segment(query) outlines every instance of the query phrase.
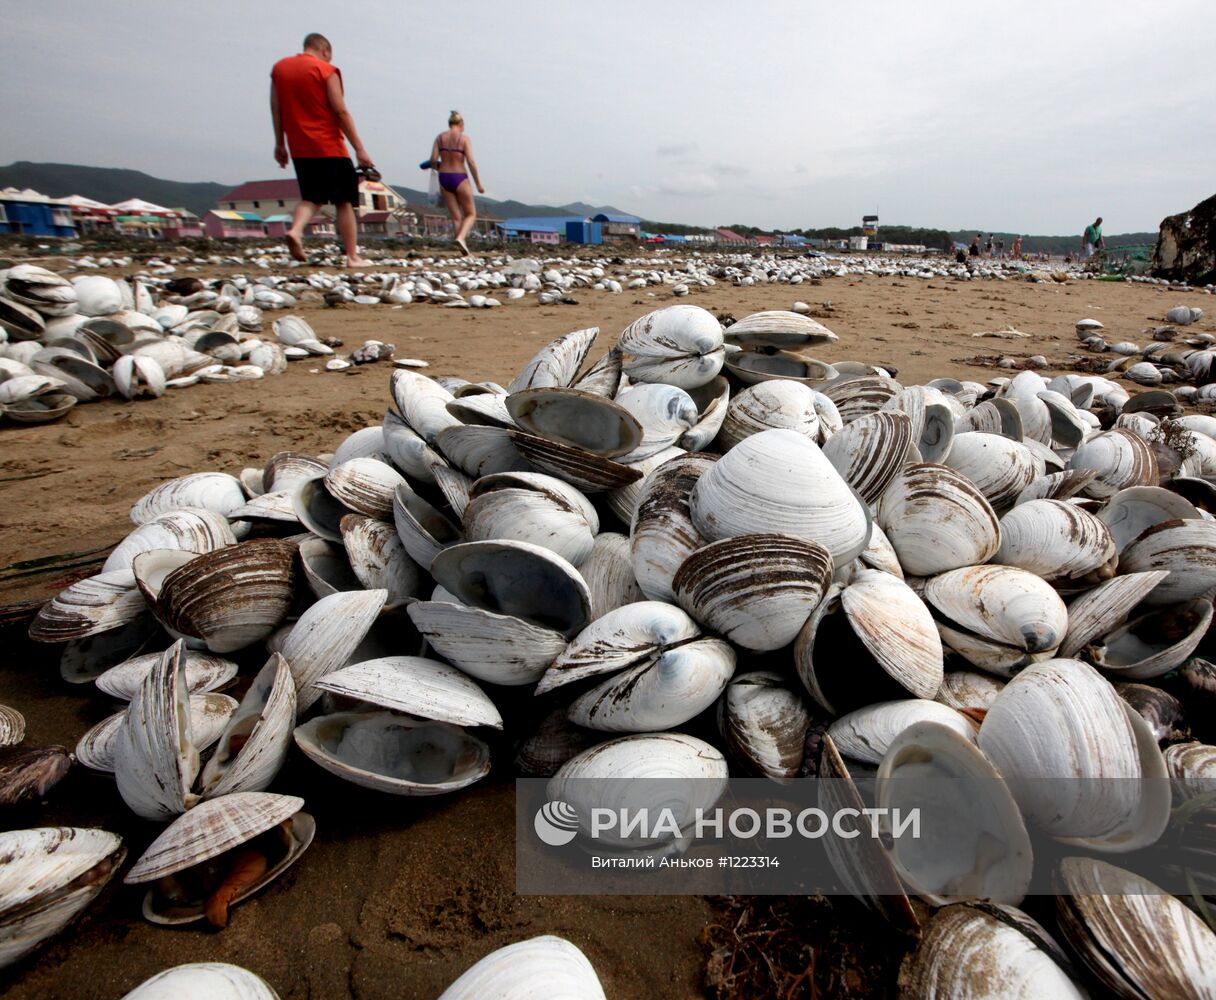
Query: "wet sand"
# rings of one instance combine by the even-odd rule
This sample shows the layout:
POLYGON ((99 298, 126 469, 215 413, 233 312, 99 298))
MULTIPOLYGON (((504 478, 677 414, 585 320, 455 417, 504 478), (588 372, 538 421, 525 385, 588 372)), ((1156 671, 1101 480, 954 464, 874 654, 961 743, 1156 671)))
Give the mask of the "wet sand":
MULTIPOLYGON (((380 796, 341 782, 294 754, 273 790, 303 795, 319 824, 315 844, 288 873, 236 910, 224 932, 155 928, 139 917, 141 890, 114 882, 78 923, 44 949, 0 975, 0 992, 14 1000, 67 996, 119 997, 148 976, 175 963, 209 960, 231 961, 257 971, 285 998, 434 998, 471 963, 495 947, 545 932, 565 935, 585 950, 612 999, 700 997, 704 957, 697 936, 712 912, 703 898, 539 898, 514 896, 513 794, 507 773, 455 796, 427 801, 380 796)), ((1047 356, 1056 372, 1078 348, 1073 324, 1087 315, 1104 322, 1108 340, 1146 341, 1142 333, 1178 301, 1205 306, 1208 299, 1147 286, 1089 281, 1066 284, 865 277, 747 288, 718 285, 677 301, 667 289, 610 295, 584 289, 577 305, 538 307, 532 298, 491 310, 454 310, 434 306, 301 308, 321 337, 340 337, 350 350, 371 337, 396 344, 398 356, 429 360, 428 372, 507 382, 540 345, 569 330, 599 325, 598 358, 626 324, 652 308, 682 300, 737 317, 806 300, 841 340, 816 356, 893 364, 906 384, 946 375, 983 381, 1007 372, 964 362, 979 355, 1047 356), (972 333, 1010 327, 1032 334, 1031 339, 972 338, 972 333)), ((188 387, 158 400, 80 405, 56 425, 0 428, 0 563, 111 547, 132 527, 127 512, 134 501, 162 480, 197 470, 238 472, 282 450, 331 451, 348 432, 381 421, 388 402, 388 364, 328 373, 321 363, 291 362, 287 374, 256 382, 188 387)), ((8 630, 0 700, 26 714, 28 744, 74 744, 85 729, 115 709, 103 695, 59 680, 56 650, 35 647, 8 630)), ((54 824, 99 825, 124 835, 131 862, 160 830, 128 813, 108 777, 77 769, 41 803, 0 816, 4 828, 54 824)), ((66 567, 46 574, 0 570, 0 603, 52 595, 70 574, 66 567)), ((100 554, 81 556, 71 574, 87 575, 100 554)), ((1197 329, 1216 330, 1207 316, 1197 329)))

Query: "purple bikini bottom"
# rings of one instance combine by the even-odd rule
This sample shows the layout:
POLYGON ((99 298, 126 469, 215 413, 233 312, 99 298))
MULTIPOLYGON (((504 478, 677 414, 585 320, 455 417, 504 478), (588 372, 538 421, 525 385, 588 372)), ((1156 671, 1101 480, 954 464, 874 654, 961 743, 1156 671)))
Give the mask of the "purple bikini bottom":
POLYGON ((439 172, 439 182, 442 189, 451 193, 455 193, 458 189, 467 179, 467 175, 463 172, 439 172))

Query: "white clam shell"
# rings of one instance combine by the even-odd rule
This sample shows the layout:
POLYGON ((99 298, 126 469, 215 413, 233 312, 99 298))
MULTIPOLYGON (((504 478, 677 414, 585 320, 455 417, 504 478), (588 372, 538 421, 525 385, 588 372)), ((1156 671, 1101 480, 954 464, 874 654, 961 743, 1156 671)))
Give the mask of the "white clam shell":
POLYGON ((198 800, 191 790, 200 765, 199 754, 192 737, 188 696, 183 667, 184 643, 180 640, 161 656, 160 660, 147 675, 127 710, 126 720, 115 739, 114 762, 118 791, 129 808, 145 819, 166 820, 184 812, 198 800))
POLYGON ((779 782, 796 778, 801 769, 810 717, 799 692, 793 689, 784 675, 769 671, 756 671, 735 676, 727 686, 719 705, 718 723, 724 744, 733 757, 744 762, 753 773, 779 782))
MULTIPOLYGON (((530 467, 515 447, 507 430, 496 427, 466 425, 447 429, 441 432, 438 439, 439 447, 450 462, 475 479, 498 472, 525 471, 530 467)), ((423 479, 394 456, 395 463, 417 478, 423 479)))
POLYGON ((260 977, 246 969, 228 963, 210 962, 179 965, 156 974, 124 996, 121 1000, 279 1000, 278 994, 260 977))
POLYGON ((1018 674, 993 701, 980 728, 979 745, 1001 773, 1027 819, 1054 836, 1099 850, 1128 851, 1157 841, 1169 819, 1170 794, 1166 777, 1165 763, 1146 723, 1091 666, 1075 660, 1057 659, 1033 664, 1018 674))
POLYGON ((875 503, 907 459, 912 441, 912 420, 907 414, 897 411, 878 411, 855 418, 823 445, 823 454, 867 505, 875 503))
POLYGON ((835 586, 801 630, 794 646, 795 664, 802 681, 814 699, 834 714, 870 703, 885 690, 893 693, 902 691, 921 698, 932 698, 941 686, 944 669, 942 643, 928 608, 912 589, 900 579, 876 570, 863 570, 848 587, 835 586))
POLYGON ((716 318, 704 308, 692 305, 674 305, 647 314, 626 327, 617 342, 624 372, 635 382, 662 382, 688 389, 708 383, 718 375, 725 359, 723 331, 716 318))
POLYGON ((403 483, 396 488, 393 501, 393 519, 398 535, 406 552, 422 569, 429 570, 435 558, 444 548, 461 540, 461 531, 447 517, 403 483))
POLYGON ((878 702, 849 712, 832 722, 827 731, 844 757, 865 763, 877 765, 895 740, 903 731, 920 722, 931 722, 948 727, 974 743, 975 728, 967 718, 954 708, 935 701, 923 699, 902 699, 897 701, 878 702))
POLYGON ((694 527, 689 507, 691 491, 698 479, 712 466, 715 460, 712 456, 686 455, 672 460, 650 474, 644 481, 631 529, 630 542, 634 574, 643 593, 652 600, 675 601, 671 583, 677 571, 689 554, 705 545, 707 541, 694 527))
POLYGON ((815 404, 815 391, 807 385, 789 380, 769 380, 746 388, 731 399, 719 433, 719 441, 722 449, 729 449, 745 438, 766 429, 784 428, 803 434, 812 440, 817 440, 820 430, 820 423, 815 404))
POLYGON ((591 594, 591 618, 595 619, 618 607, 646 599, 636 579, 632 563, 631 543, 627 536, 613 532, 602 532, 595 537, 591 553, 579 568, 591 594))
POLYGON ((494 540, 463 543, 446 548, 435 557, 429 568, 437 583, 466 604, 501 614, 514 615, 532 623, 572 636, 586 625, 590 614, 590 593, 577 569, 556 553, 526 542, 507 540, 494 540))
POLYGON ((878 375, 860 376, 845 375, 821 387, 821 391, 835 404, 845 426, 863 415, 881 410, 903 387, 893 379, 878 375))
POLYGON ((202 772, 200 783, 201 793, 206 799, 236 792, 254 792, 266 790, 280 769, 290 747, 290 735, 295 723, 297 697, 294 679, 287 661, 279 653, 273 653, 252 684, 221 734, 215 751, 202 772))
POLYGON ((1124 624, 1090 646, 1085 652, 1086 657, 1097 666, 1120 679, 1146 680, 1162 676, 1183 664, 1194 652, 1207 633, 1213 619, 1213 606, 1211 600, 1199 599, 1168 608, 1157 608, 1124 624))
POLYGON ((396 406, 407 425, 433 447, 437 446, 438 434, 446 428, 461 425, 461 421, 447 410, 447 405, 454 398, 450 392, 434 380, 410 369, 394 368, 390 381, 390 389, 396 406))
POLYGON ((503 720, 493 702, 474 681, 457 669, 439 661, 410 656, 387 656, 352 664, 325 675, 315 682, 316 686, 327 692, 367 702, 417 717, 460 725, 502 728, 503 720))
POLYGON ((1106 526, 1098 518, 1079 507, 1059 500, 1041 499, 1020 504, 1003 517, 1000 524, 1001 546, 991 560, 995 563, 1016 566, 1036 574, 1049 582, 1058 583, 1079 580, 1102 580, 1113 575, 1117 559, 1115 542, 1106 526))
POLYGON ((1085 495, 1099 499, 1108 498, 1126 487, 1156 484, 1158 475, 1157 462, 1149 445, 1138 435, 1126 429, 1121 428, 1094 435, 1077 448, 1068 461, 1067 469, 1091 469, 1097 474, 1085 490, 1085 495))
POLYGON ((509 539, 532 543, 552 550, 577 567, 591 554, 599 525, 598 514, 588 500, 573 487, 553 477, 535 473, 501 473, 482 478, 474 485, 464 515, 465 536, 470 541, 509 539))
POLYGON ((147 610, 144 598, 137 586, 134 574, 130 569, 120 569, 81 580, 67 587, 41 608, 28 630, 30 639, 40 642, 61 642, 81 639, 118 629, 137 620, 147 610))
POLYGON ((838 566, 857 556, 865 547, 869 537, 869 517, 864 507, 815 444, 794 431, 775 429, 752 435, 728 452, 696 481, 690 496, 690 516, 699 534, 712 541, 737 535, 775 532, 805 538, 825 546, 838 566))
POLYGON ((1070 976, 1061 962, 1064 954, 1044 929, 1024 914, 1008 908, 963 903, 946 907, 935 913, 915 950, 905 959, 901 967, 899 981, 905 996, 918 998, 949 997, 955 1000, 978 1000, 995 997, 1049 997, 1055 1000, 1084 1000, 1088 995, 1070 976), (975 973, 982 967, 986 973, 982 984, 975 973))
POLYGON ((1059 648, 1059 655, 1068 658, 1076 657, 1094 638, 1108 633, 1125 621, 1128 615, 1169 573, 1165 569, 1146 572, 1133 572, 1114 577, 1076 598, 1068 607, 1068 631, 1059 648))
POLYGON ((398 795, 427 796, 452 792, 476 782, 490 773, 490 748, 464 729, 439 722, 422 721, 388 712, 349 712, 317 716, 295 729, 295 741, 302 751, 322 768, 358 786, 398 795))
POLYGON ((546 387, 519 391, 507 397, 506 406, 516 425, 531 435, 608 458, 619 458, 639 448, 643 440, 643 427, 638 418, 623 406, 601 395, 563 387, 546 387))
POLYGON ((594 327, 571 332, 543 347, 529 362, 522 371, 507 387, 508 394, 512 394, 526 389, 556 386, 569 386, 574 380, 599 332, 598 328, 594 327))
POLYGON ((641 383, 632 386, 617 396, 616 403, 632 415, 642 427, 642 439, 633 449, 620 457, 620 461, 626 464, 634 464, 670 448, 698 423, 699 409, 688 392, 679 387, 660 383, 641 383))
POLYGON ((192 474, 168 481, 155 488, 135 503, 131 510, 131 520, 138 525, 147 523, 170 511, 182 508, 202 508, 225 516, 245 503, 245 494, 238 479, 228 474, 207 472, 192 474))
POLYGON ((1018 807, 996 768, 967 736, 955 728, 928 720, 914 723, 895 736, 878 769, 875 799, 880 808, 906 815, 921 806, 940 833, 931 838, 897 837, 892 846, 892 861, 906 883, 935 905, 976 896, 999 902, 1017 904, 1029 889, 1033 868, 1030 839, 1018 807))
POLYGON ((320 599, 302 614, 284 641, 280 651, 290 666, 297 688, 297 712, 304 713, 322 694, 314 683, 327 674, 344 666, 367 634, 386 602, 387 592, 383 590, 338 592, 320 599))
POLYGON ((944 675, 942 686, 934 700, 960 711, 972 709, 987 709, 1000 691, 1005 685, 1005 681, 988 674, 965 670, 951 670, 944 675))
MULTIPOLYGON (((186 650, 183 657, 186 684, 190 694, 204 693, 224 688, 236 677, 239 668, 235 662, 202 652, 186 650)), ((133 657, 107 670, 96 679, 96 686, 103 692, 115 698, 129 702, 140 688, 148 674, 161 660, 164 652, 156 652, 133 657)))
POLYGON ((126 853, 119 836, 99 829, 48 827, 0 832, 0 854, 6 861, 0 868, 0 968, 7 967, 65 928, 103 889, 121 864, 126 853))
POLYGON ((593 967, 577 947, 559 936, 545 935, 512 944, 492 952, 466 971, 440 995, 439 1000, 486 1000, 491 997, 501 1000, 526 1000, 537 995, 538 985, 547 997, 576 1000, 605 1000, 605 994, 593 967))
POLYGON ((1146 599, 1149 604, 1175 604, 1203 596, 1216 586, 1216 522, 1192 519, 1180 519, 1161 522, 1146 530, 1120 554, 1119 573, 1167 570, 1170 574, 1153 589, 1146 599))
POLYGON ((1090 857, 1064 858, 1059 867, 1059 885, 1065 894, 1057 897, 1056 908, 1061 927, 1080 956, 1105 987, 1118 996, 1213 997, 1211 971, 1216 965, 1216 934, 1182 902, 1139 875, 1090 857))
POLYGON ((385 590, 388 594, 387 605, 393 607, 418 594, 421 582, 419 567, 408 555, 394 527, 377 520, 358 514, 347 514, 341 520, 342 540, 353 574, 365 590, 385 590))
POLYGON ((566 647, 567 641, 561 633, 535 625, 518 618, 446 601, 412 602, 407 611, 414 624, 435 652, 476 679, 497 685, 512 686, 535 683, 566 647))
POLYGON ((780 649, 794 640, 807 618, 822 601, 832 581, 833 565, 830 553, 820 544, 784 534, 738 535, 713 542, 691 554, 676 573, 672 585, 677 602, 695 619, 744 649, 763 651, 780 649))
POLYGON ((145 522, 131 532, 113 549, 103 565, 102 571, 107 572, 130 567, 132 561, 138 553, 156 549, 178 549, 201 553, 237 543, 226 515, 201 508, 179 508, 168 511, 145 522))
POLYGON ((998 513, 1008 510, 1019 496, 1035 479, 1036 467, 1032 453, 1022 444, 996 434, 969 432, 955 435, 945 464, 966 476, 981 492, 998 513))

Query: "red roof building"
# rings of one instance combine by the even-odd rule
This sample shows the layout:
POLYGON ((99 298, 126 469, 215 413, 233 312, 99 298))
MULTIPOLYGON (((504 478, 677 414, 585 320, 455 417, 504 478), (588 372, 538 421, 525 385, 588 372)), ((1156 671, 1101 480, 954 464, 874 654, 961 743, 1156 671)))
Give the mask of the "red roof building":
POLYGON ((714 231, 718 242, 735 242, 742 243, 747 242, 745 238, 732 230, 725 228, 716 228, 714 231))

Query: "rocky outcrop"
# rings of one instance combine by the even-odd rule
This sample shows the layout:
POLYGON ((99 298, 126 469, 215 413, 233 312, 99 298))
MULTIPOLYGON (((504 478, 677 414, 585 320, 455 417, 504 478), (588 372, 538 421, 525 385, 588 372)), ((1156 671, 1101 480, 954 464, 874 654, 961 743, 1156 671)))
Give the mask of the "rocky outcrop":
POLYGON ((1202 202, 1189 211, 1168 217, 1162 221, 1153 257, 1152 272, 1154 276, 1186 281, 1191 284, 1201 285, 1216 282, 1216 195, 1202 202))

